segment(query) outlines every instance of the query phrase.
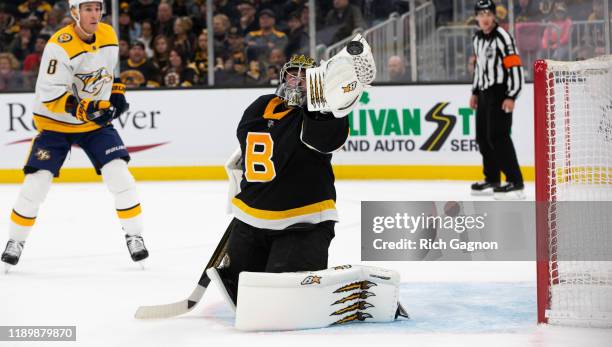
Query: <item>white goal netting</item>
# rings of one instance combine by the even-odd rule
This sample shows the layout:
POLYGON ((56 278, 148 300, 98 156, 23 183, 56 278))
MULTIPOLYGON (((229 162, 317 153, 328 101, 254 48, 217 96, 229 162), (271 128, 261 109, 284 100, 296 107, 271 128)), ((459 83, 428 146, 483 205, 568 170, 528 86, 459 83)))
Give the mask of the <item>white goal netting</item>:
POLYGON ((547 179, 548 201, 552 202, 548 210, 549 271, 548 276, 550 303, 546 313, 549 323, 588 326, 612 326, 612 214, 612 205, 607 201, 612 201, 612 56, 607 56, 579 62, 562 62, 546 61, 546 108, 547 179))

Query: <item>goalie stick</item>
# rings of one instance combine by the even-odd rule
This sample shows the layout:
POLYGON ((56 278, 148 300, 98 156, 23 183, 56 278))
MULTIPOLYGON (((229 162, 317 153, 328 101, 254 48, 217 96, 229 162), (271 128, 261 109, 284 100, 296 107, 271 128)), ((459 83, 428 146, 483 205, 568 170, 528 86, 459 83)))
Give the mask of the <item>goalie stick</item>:
POLYGON ((228 239, 234 224, 233 220, 229 225, 224 233, 211 258, 205 268, 200 278, 196 287, 187 299, 168 304, 147 306, 140 306, 135 313, 135 319, 153 319, 168 318, 184 314, 191 311, 201 300, 210 282, 210 279, 206 272, 207 269, 218 266, 221 262, 225 254, 228 239))

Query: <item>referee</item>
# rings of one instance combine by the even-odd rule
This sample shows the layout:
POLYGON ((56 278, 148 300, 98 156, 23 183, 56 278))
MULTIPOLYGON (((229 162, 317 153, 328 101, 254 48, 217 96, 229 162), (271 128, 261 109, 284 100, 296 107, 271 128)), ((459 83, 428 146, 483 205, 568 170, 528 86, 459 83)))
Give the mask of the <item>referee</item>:
POLYGON ((502 28, 497 24, 495 14, 496 7, 492 0, 478 0, 475 6, 476 18, 480 29, 474 36, 473 41, 474 53, 476 60, 470 107, 476 109, 476 140, 483 158, 483 172, 485 177, 485 181, 474 183, 471 187, 473 195, 489 195, 494 194, 495 199, 506 200, 524 199, 524 183, 511 137, 512 113, 515 106, 515 101, 521 90, 523 83, 523 72, 520 59, 513 38, 502 28), (506 178, 506 184, 500 185, 500 175, 502 171, 506 178))

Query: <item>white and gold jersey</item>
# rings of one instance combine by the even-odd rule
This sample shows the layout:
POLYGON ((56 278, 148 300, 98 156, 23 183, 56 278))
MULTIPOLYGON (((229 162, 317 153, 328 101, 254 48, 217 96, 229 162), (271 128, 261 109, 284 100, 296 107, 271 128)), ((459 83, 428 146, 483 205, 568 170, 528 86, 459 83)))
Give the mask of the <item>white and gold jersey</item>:
POLYGON ((66 112, 65 108, 68 97, 73 94, 73 84, 80 98, 88 98, 94 100, 106 100, 110 98, 114 77, 113 73, 118 61, 118 42, 117 37, 112 27, 104 23, 99 23, 93 43, 87 43, 80 39, 76 33, 73 24, 66 26, 55 33, 47 43, 42 56, 35 92, 35 99, 33 109, 35 125, 39 131, 45 130, 68 133, 88 132, 100 127, 92 122, 82 122, 66 112))

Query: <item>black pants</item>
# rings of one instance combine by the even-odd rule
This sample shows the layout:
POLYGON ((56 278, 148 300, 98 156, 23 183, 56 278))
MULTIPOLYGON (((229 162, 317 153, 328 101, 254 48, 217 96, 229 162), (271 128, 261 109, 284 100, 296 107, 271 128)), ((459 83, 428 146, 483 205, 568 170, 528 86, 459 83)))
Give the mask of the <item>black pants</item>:
POLYGON ((500 183, 500 172, 504 173, 507 181, 520 185, 524 183, 511 137, 512 113, 507 113, 502 110, 502 104, 505 99, 505 86, 497 85, 479 93, 476 117, 476 139, 483 158, 483 173, 487 182, 496 183, 500 183))
POLYGON ((229 266, 218 270, 232 299, 236 302, 239 275, 241 271, 278 273, 285 272, 310 271, 322 270, 328 268, 328 249, 335 234, 334 229, 335 222, 328 221, 317 224, 297 225, 284 230, 277 230, 259 229, 236 219, 232 221, 234 225, 229 237, 226 253, 229 258, 229 266))

